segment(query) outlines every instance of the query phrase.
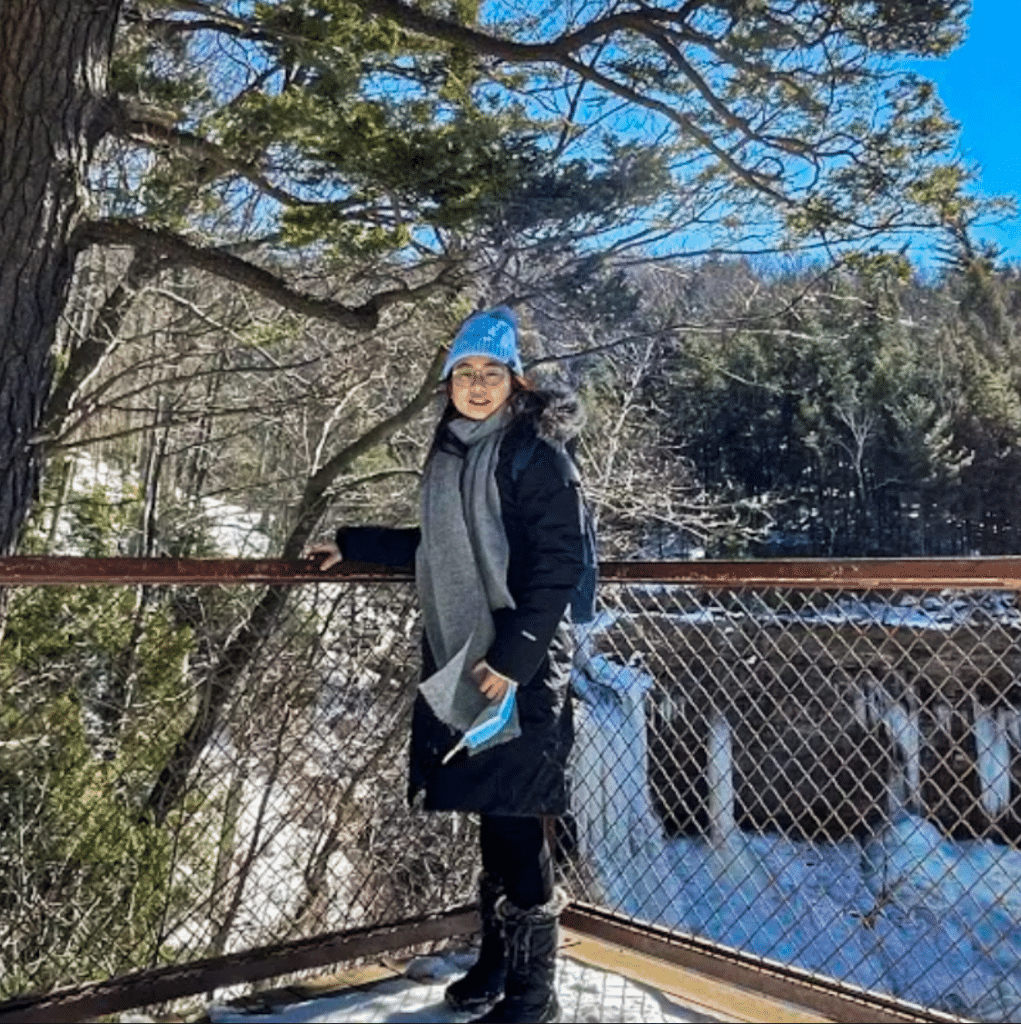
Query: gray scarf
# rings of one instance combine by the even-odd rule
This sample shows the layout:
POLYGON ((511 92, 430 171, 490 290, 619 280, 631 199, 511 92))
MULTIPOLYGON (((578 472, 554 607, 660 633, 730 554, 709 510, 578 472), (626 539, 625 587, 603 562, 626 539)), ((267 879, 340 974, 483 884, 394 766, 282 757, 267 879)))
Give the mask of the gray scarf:
POLYGON ((422 537, 416 556, 416 580, 428 643, 439 670, 420 687, 438 717, 463 733, 489 704, 467 673, 485 654, 496 636, 491 611, 516 606, 507 587, 509 548, 502 520, 500 498, 495 475, 501 442, 513 413, 506 407, 484 420, 456 419, 447 428, 467 449, 463 457, 439 447, 427 463, 422 486, 422 537))

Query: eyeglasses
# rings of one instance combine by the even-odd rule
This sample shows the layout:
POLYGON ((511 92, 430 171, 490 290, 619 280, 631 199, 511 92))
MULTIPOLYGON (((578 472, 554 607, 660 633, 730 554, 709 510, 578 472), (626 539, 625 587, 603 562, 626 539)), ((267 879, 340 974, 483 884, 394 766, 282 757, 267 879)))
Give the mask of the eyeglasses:
POLYGON ((477 372, 469 366, 455 368, 451 376, 454 386, 462 389, 474 386, 476 381, 486 388, 492 388, 505 384, 509 376, 509 372, 505 367, 491 366, 477 372))

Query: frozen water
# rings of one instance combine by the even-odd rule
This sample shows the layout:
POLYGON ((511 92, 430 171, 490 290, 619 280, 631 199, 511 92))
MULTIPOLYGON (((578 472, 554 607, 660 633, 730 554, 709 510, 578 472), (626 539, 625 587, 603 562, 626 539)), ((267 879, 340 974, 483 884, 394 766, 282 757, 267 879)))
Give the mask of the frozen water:
POLYGON ((1021 711, 1013 708, 1008 709, 1004 708, 1001 712, 1004 722, 1005 729, 1011 743, 1016 751, 1021 752, 1021 711))
POLYGON ((974 706, 973 730, 976 747, 976 761, 981 784, 981 802, 989 817, 996 818, 1009 808, 1011 783, 1008 720, 1004 713, 999 713, 976 702, 974 706))
POLYGON ((713 842, 718 845, 726 843, 736 830, 734 811, 734 796, 731 729, 725 715, 717 710, 711 717, 709 728, 707 762, 707 778, 709 789, 709 808, 710 830, 713 842))
POLYGON ((654 681, 638 668, 617 665, 600 655, 587 660, 584 672, 576 674, 574 682, 583 702, 579 713, 589 716, 585 737, 599 737, 598 741, 576 744, 572 766, 572 782, 577 812, 583 819, 578 833, 582 840, 589 836, 599 837, 599 848, 586 848, 586 855, 594 858, 607 857, 610 864, 642 855, 654 855, 661 842, 659 828, 647 793, 648 759, 645 741, 645 696, 654 681), (600 792, 591 791, 593 785, 600 787, 600 792))
POLYGON ((892 788, 895 802, 917 811, 921 805, 921 735, 918 709, 914 707, 908 709, 898 702, 889 698, 881 688, 877 688, 883 706, 880 719, 886 728, 899 754, 897 765, 898 776, 895 780, 892 788))
POLYGON ((579 849, 585 861, 593 867, 598 882, 603 888, 602 897, 611 906, 628 892, 647 905, 663 908, 663 912, 680 898, 666 856, 666 845, 648 794, 648 756, 646 738, 645 697, 654 680, 647 674, 634 666, 621 666, 600 655, 584 660, 572 682, 580 698, 576 711, 576 739, 571 762, 572 810, 576 821, 579 849))
MULTIPOLYGON (((717 941, 756 955, 979 1020, 1021 1020, 1021 852, 986 842, 958 842, 946 838, 932 823, 909 812, 907 798, 886 827, 868 842, 814 843, 732 830, 725 837, 665 840, 649 802, 643 773, 647 762, 645 731, 638 719, 637 700, 649 687, 638 671, 592 661, 578 685, 586 701, 579 715, 576 747, 581 799, 577 817, 580 846, 596 875, 605 905, 626 914, 717 941), (626 837, 632 832, 645 838, 638 851, 626 837), (628 793, 622 803, 618 786, 628 793)), ((861 697, 873 722, 882 721, 889 730, 903 765, 903 797, 918 797, 920 739, 918 715, 875 687, 861 697)), ((984 752, 988 806, 1005 798, 1003 767, 1017 720, 1007 713, 976 717, 984 752)), ((726 730, 718 719, 712 730, 710 764, 717 808, 728 804, 726 730)))

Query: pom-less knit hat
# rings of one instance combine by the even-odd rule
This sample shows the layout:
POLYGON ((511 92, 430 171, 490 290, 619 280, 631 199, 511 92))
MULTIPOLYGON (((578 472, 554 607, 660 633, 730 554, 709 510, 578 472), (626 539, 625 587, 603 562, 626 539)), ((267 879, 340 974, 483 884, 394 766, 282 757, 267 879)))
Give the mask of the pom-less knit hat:
POLYGON ((462 325, 454 339, 443 369, 443 380, 448 377, 456 363, 465 358, 475 356, 486 356, 508 365, 515 374, 523 376, 523 368, 517 345, 517 321, 511 310, 504 305, 472 316, 462 325))

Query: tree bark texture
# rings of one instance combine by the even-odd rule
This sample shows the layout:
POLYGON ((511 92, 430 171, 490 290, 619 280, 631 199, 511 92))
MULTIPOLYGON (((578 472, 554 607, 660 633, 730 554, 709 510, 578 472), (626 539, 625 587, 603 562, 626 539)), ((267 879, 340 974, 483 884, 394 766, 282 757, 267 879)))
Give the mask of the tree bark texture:
POLYGON ((4 0, 0 14, 0 556, 11 553, 38 487, 42 466, 37 436, 52 380, 54 347, 60 319, 67 300, 74 263, 72 235, 84 205, 86 176, 94 147, 110 126, 106 81, 121 0, 4 0))

